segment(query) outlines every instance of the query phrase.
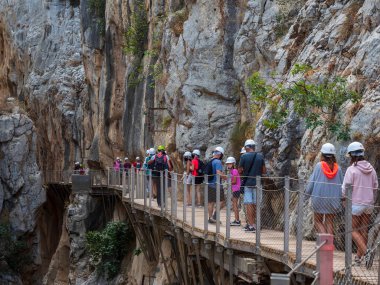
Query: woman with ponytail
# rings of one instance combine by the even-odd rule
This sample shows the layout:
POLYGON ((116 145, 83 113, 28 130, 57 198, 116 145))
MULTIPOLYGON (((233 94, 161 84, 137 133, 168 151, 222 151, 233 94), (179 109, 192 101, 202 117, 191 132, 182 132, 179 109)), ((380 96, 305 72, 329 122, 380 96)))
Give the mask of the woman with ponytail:
POLYGON ((333 234, 333 227, 334 215, 342 211, 341 200, 341 185, 343 181, 343 174, 336 161, 335 155, 336 155, 335 147, 330 143, 325 143, 321 149, 321 160, 315 167, 311 176, 310 176, 306 191, 306 198, 311 197, 312 207, 314 214, 314 226, 317 233, 324 233, 333 234))

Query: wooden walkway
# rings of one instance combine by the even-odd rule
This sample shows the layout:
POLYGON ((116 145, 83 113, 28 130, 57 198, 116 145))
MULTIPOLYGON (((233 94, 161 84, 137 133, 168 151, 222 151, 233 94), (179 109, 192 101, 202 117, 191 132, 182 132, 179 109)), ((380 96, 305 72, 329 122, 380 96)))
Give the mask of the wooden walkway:
MULTIPOLYGON (((229 240, 225 239, 226 227, 226 211, 222 209, 220 217, 221 222, 220 229, 220 233, 216 233, 216 224, 208 224, 208 230, 205 232, 204 219, 204 208, 195 208, 195 226, 192 228, 192 207, 186 207, 186 222, 183 221, 183 206, 182 202, 177 202, 177 218, 172 217, 170 208, 171 202, 169 197, 168 202, 168 209, 163 214, 155 201, 151 201, 151 209, 148 204, 144 207, 144 199, 134 199, 133 204, 133 208, 147 212, 153 215, 166 217, 170 221, 177 227, 181 228, 193 235, 193 236, 219 243, 220 245, 229 247, 234 250, 249 252, 260 255, 263 257, 281 262, 287 265, 291 268, 295 267, 296 253, 296 237, 291 235, 289 243, 289 253, 284 253, 284 243, 283 232, 271 230, 262 229, 261 234, 261 243, 260 248, 256 249, 256 237, 255 233, 247 233, 242 230, 242 227, 231 227, 231 236, 229 240)), ((352 267, 353 283, 336 283, 339 284, 378 284, 377 280, 378 272, 377 273, 378 265, 376 260, 371 270, 367 270, 364 265, 352 267)), ((345 255, 343 251, 334 250, 334 270, 336 279, 343 280, 345 273, 345 255)), ((315 241, 304 240, 302 247, 302 261, 314 250, 316 245, 315 241)), ((311 276, 316 269, 316 257, 314 254, 305 264, 303 268, 305 274, 311 276)), ((124 197, 126 202, 131 203, 130 198, 124 197)))

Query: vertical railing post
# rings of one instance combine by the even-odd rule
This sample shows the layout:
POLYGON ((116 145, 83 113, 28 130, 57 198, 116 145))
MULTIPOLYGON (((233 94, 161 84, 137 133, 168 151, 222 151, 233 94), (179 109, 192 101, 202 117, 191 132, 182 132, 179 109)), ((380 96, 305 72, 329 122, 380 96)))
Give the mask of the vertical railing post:
POLYGON ((319 234, 317 237, 317 246, 323 242, 327 242, 317 251, 317 264, 318 280, 317 284, 322 285, 333 285, 333 253, 334 251, 333 236, 328 234, 319 234))
POLYGON ((175 183, 176 183, 174 179, 174 171, 172 175, 171 173, 171 217, 174 222, 174 194, 175 190, 176 186, 175 188, 175 183))
POLYGON ((183 222, 186 222, 187 202, 188 204, 187 197, 187 176, 185 173, 183 176, 184 189, 183 192, 183 222))
POLYGON ((172 187, 172 191, 173 209, 173 219, 176 223, 177 215, 177 194, 178 188, 177 173, 174 173, 173 171, 173 178, 172 176, 173 182, 172 180, 172 185, 174 185, 174 187, 172 187))
POLYGON ((150 168, 149 173, 149 194, 148 192, 149 198, 148 196, 149 202, 148 200, 149 206, 149 214, 151 214, 152 202, 152 197, 153 193, 152 195, 153 190, 152 187, 153 189, 152 185, 153 187, 152 178, 152 171, 150 168))
POLYGON ((126 173, 123 169, 122 176, 122 200, 126 195, 126 173))
POLYGON ((149 186, 147 182, 147 178, 148 179, 146 174, 146 170, 145 169, 143 173, 144 185, 143 193, 144 205, 144 211, 146 211, 147 201, 146 201, 148 193, 147 190, 147 188, 149 192, 149 186))
POLYGON ((204 175, 204 230, 207 236, 208 228, 208 176, 206 175, 204 175))
POLYGON ((220 195, 221 188, 220 179, 220 174, 217 174, 216 177, 216 213, 216 234, 219 234, 220 232, 220 195))
POLYGON ((110 168, 108 168, 107 171, 107 186, 110 186, 110 168))
POLYGON ((297 224, 296 245, 296 262, 297 264, 301 262, 302 260, 302 251, 303 231, 303 214, 304 194, 304 190, 305 186, 304 181, 305 180, 301 179, 299 185, 299 195, 298 199, 297 216, 297 224))
POLYGON ((165 169, 164 176, 165 174, 164 179, 165 177, 164 184, 164 194, 165 192, 164 201, 164 205, 165 215, 167 214, 168 208, 168 192, 169 194, 168 189, 168 169, 165 169))
POLYGON ((345 263, 346 273, 345 271, 346 282, 351 282, 352 276, 352 272, 351 268, 352 262, 352 229, 353 231, 352 224, 352 192, 353 186, 350 184, 346 186, 345 193, 345 263))
POLYGON ((165 188, 164 190, 163 180, 164 176, 163 178, 164 172, 162 171, 160 171, 160 201, 161 215, 163 215, 164 209, 164 197, 165 191, 164 193, 165 188))
POLYGON ((226 201, 227 199, 226 208, 226 239, 229 243, 230 236, 230 232, 231 214, 231 201, 232 189, 231 178, 231 174, 228 174, 227 179, 227 190, 226 201))
POLYGON ((287 254, 289 253, 289 245, 290 225, 289 210, 290 194, 290 181, 289 176, 286 176, 285 179, 285 183, 284 202, 284 253, 287 254))
POLYGON ((137 167, 135 171, 136 175, 135 173, 135 178, 136 192, 135 199, 139 199, 140 188, 139 177, 139 170, 137 167))
POLYGON ((262 183, 261 178, 262 177, 258 176, 256 178, 256 189, 257 193, 256 209, 256 249, 258 253, 260 251, 261 237, 261 214, 262 194, 262 183))
POLYGON ((136 193, 135 176, 136 171, 134 167, 132 167, 131 170, 131 191, 132 191, 131 196, 132 206, 134 203, 136 193))
POLYGON ((191 194, 192 199, 191 203, 192 207, 192 227, 194 230, 195 224, 195 176, 192 175, 192 179, 191 194))

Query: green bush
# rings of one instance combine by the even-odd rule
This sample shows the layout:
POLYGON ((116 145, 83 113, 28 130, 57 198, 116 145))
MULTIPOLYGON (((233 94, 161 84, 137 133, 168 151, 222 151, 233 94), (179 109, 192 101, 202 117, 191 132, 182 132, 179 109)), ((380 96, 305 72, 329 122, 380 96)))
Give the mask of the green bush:
POLYGON ((30 263, 31 259, 30 255, 28 251, 28 247, 26 242, 22 240, 17 240, 12 234, 9 224, 2 223, 0 226, 0 272, 5 272, 10 269, 16 272, 20 272, 25 264, 30 263), (5 260, 6 264, 3 263, 5 260))
POLYGON ((148 24, 147 17, 144 5, 144 1, 139 0, 135 2, 136 8, 135 6, 135 11, 131 14, 130 23, 124 35, 124 53, 131 54, 140 57, 144 55, 144 47, 148 32, 148 28, 149 28, 148 24))
POLYGON ((105 16, 106 4, 106 0, 89 0, 89 5, 91 14, 94 15, 97 21, 98 28, 100 33, 103 35, 104 35, 105 31, 105 16))
POLYGON ((118 274, 123 257, 127 254, 129 242, 133 239, 133 233, 128 227, 126 223, 120 222, 109 222, 103 231, 91 231, 86 234, 86 248, 90 255, 91 259, 91 263, 96 269, 98 274, 105 276, 109 280, 113 278, 118 274))
POLYGON ((246 82, 251 91, 252 105, 253 111, 257 111, 266 106, 270 109, 270 116, 262 122, 268 129, 276 129, 282 125, 289 113, 290 106, 297 115, 305 120, 306 128, 313 129, 319 126, 324 126, 340 140, 346 140, 349 136, 348 127, 342 123, 338 115, 340 108, 347 102, 357 103, 360 99, 359 94, 348 89, 346 79, 339 77, 321 80, 313 77, 314 71, 309 65, 296 64, 290 73, 297 79, 279 83, 272 73, 272 81, 277 83, 273 85, 269 85, 261 76, 258 72, 254 73, 246 82))

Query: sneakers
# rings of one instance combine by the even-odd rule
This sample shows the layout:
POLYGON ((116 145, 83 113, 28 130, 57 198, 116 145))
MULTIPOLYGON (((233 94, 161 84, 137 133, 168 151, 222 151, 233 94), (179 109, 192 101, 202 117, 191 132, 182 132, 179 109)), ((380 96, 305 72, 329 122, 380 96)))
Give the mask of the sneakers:
POLYGON ((213 214, 212 219, 216 220, 216 215, 217 217, 216 212, 216 210, 213 214))
POLYGON ((358 256, 355 256, 355 260, 354 261, 356 266, 360 266, 362 261, 362 258, 358 256))
POLYGON ((256 232, 256 231, 255 227, 251 226, 250 226, 244 231, 247 232, 252 232, 252 233, 256 232))
POLYGON ((241 221, 237 221, 235 220, 229 224, 231 225, 229 226, 240 226, 241 225, 241 221))
POLYGON ((209 218, 208 221, 208 223, 212 224, 216 224, 216 220, 212 218, 209 218))

